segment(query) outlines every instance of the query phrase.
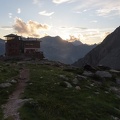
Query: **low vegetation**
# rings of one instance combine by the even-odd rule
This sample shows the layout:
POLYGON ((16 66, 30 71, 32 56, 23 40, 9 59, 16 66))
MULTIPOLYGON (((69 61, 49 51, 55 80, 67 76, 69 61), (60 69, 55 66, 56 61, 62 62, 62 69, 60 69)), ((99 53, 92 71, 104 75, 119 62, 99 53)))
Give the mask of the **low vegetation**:
MULTIPOLYGON (((22 96, 23 99, 30 99, 30 101, 28 101, 19 109, 21 120, 119 120, 120 118, 120 94, 118 90, 116 95, 116 89, 120 87, 119 85, 115 83, 115 77, 120 78, 119 73, 112 73, 112 78, 100 78, 99 76, 95 75, 91 77, 85 77, 88 79, 78 79, 78 82, 75 80, 77 75, 83 75, 84 70, 82 69, 72 69, 60 66, 49 65, 31 64, 27 64, 27 61, 25 64, 21 63, 10 63, 6 62, 8 63, 0 63, 0 84, 9 82, 9 84, 12 79, 15 79, 18 74, 20 69, 25 65, 30 71, 30 80, 28 81, 28 85, 25 90, 22 96), (68 87, 68 82, 71 86, 68 87), (109 90, 113 88, 113 91, 109 90)), ((0 119, 3 120, 2 106, 7 100, 9 95, 15 90, 16 83, 15 82, 12 86, 4 88, 0 87, 0 119)), ((6 120, 13 120, 13 118, 9 118, 6 120)))
MULTIPOLYGON (((109 89, 110 85, 115 85, 114 81, 106 82, 105 82, 101 85, 102 84, 98 85, 99 81, 95 82, 96 76, 94 78, 89 78, 85 80, 80 80, 78 86, 79 84, 80 89, 75 89, 75 84, 72 83, 73 80, 78 73, 76 73, 74 69, 74 71, 65 69, 63 71, 63 68, 46 65, 33 64, 29 64, 28 67, 30 70, 30 80, 26 89, 23 95, 23 99, 27 99, 31 98, 32 100, 28 102, 25 103, 23 107, 19 110, 20 112, 21 120, 115 120, 119 118, 120 118, 120 97, 119 97, 111 91, 109 89), (64 75, 68 78, 67 82, 71 83, 72 86, 73 87, 66 87, 62 79, 61 81, 60 75, 64 75)), ((79 71, 80 75, 83 71, 79 71)))
MULTIPOLYGON (((18 75, 19 71, 18 73, 18 68, 13 65, 15 64, 10 63, 6 63, 0 62, 0 84, 5 83, 9 83, 13 78, 14 80, 14 77, 18 75)), ((3 115, 2 110, 2 106, 7 100, 9 96, 14 89, 16 84, 15 83, 13 84, 9 87, 0 87, 0 107, 1 105, 0 110, 0 119, 2 120, 3 115)))

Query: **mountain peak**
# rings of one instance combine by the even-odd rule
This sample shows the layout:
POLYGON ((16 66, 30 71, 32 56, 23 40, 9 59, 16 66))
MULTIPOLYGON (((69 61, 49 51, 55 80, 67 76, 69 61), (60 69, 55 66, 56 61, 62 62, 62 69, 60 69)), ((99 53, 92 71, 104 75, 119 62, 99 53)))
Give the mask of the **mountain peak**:
POLYGON ((119 33, 120 33, 120 26, 116 28, 114 32, 119 33))
POLYGON ((77 40, 76 40, 72 42, 73 45, 78 46, 83 44, 81 41, 77 40))

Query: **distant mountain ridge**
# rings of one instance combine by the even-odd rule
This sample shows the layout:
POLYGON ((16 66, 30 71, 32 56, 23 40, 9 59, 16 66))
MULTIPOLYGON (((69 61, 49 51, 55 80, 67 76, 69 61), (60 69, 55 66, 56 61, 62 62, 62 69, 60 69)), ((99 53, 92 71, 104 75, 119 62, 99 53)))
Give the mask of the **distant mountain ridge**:
POLYGON ((80 59, 76 62, 73 65, 81 67, 85 65, 86 63, 91 65, 93 66, 102 65, 110 67, 114 69, 120 69, 120 27, 117 28, 103 40, 104 41, 92 50, 86 55, 85 56, 84 58, 80 59))
POLYGON ((85 55, 86 54, 92 49, 97 46, 95 45, 97 44, 93 45, 88 45, 80 43, 82 44, 80 45, 75 46, 77 45, 75 45, 71 42, 66 41, 61 38, 58 36, 55 37, 47 36, 45 37, 44 37, 40 39, 41 43, 41 51, 43 51, 45 58, 50 59, 48 60, 59 61, 63 63, 70 64, 72 64, 73 63, 80 58, 84 57, 85 55))
MULTIPOLYGON (((95 45, 91 45, 83 44, 79 41, 78 40, 76 45, 75 43, 75 46, 73 42, 69 42, 64 40, 58 36, 55 37, 47 36, 46 37, 40 38, 41 43, 39 44, 41 45, 40 48, 42 52, 43 50, 43 53, 46 59, 54 61, 58 61, 66 64, 71 64, 78 60, 80 58, 84 57, 89 51, 95 47, 96 47, 96 43, 95 45)), ((4 55, 5 53, 5 42, 4 40, 0 40, 0 55, 4 55)))
POLYGON ((83 45, 83 43, 81 41, 77 40, 76 40, 72 42, 71 43, 76 46, 83 45))

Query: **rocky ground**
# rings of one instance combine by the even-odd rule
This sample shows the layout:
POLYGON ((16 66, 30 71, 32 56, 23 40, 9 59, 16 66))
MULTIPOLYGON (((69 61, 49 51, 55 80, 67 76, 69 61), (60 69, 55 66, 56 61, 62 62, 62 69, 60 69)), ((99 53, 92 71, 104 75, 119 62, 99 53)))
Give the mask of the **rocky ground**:
POLYGON ((34 120, 37 120, 41 118, 47 120, 63 119, 68 120, 81 119, 92 120, 92 118, 96 120, 111 120, 120 120, 120 92, 120 71, 111 69, 107 67, 103 66, 99 66, 95 68, 89 65, 84 66, 82 69, 68 65, 63 64, 59 62, 48 61, 47 60, 43 61, 21 61, 14 64, 17 66, 21 66, 20 71, 19 78, 18 76, 17 81, 13 79, 9 82, 5 82, 0 84, 1 89, 9 88, 11 86, 16 82, 16 88, 10 96, 6 104, 2 105, 4 117, 5 120, 33 120, 32 116, 34 116, 34 120), (28 67, 21 67, 25 65, 28 67))

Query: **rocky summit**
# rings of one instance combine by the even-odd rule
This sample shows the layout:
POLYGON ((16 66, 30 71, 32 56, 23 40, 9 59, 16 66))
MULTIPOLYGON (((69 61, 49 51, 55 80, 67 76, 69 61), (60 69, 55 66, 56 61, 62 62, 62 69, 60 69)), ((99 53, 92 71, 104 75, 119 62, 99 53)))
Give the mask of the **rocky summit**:
POLYGON ((85 56, 84 58, 80 59, 76 62, 73 65, 81 67, 85 65, 86 64, 88 64, 94 66, 102 65, 103 66, 107 66, 114 69, 120 69, 120 51, 119 53, 120 49, 120 27, 117 28, 103 40, 104 41, 92 50, 86 55, 85 56))

